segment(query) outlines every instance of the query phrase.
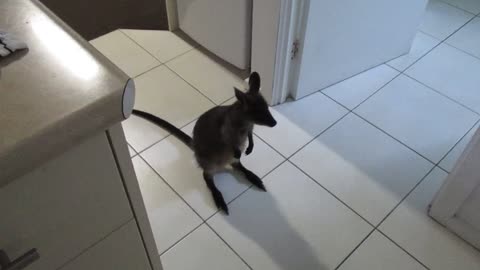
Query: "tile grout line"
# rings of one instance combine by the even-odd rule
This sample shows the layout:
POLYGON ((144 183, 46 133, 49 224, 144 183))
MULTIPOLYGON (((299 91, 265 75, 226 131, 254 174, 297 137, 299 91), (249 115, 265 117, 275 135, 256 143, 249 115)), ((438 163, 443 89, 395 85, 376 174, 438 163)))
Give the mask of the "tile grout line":
POLYGON ((443 42, 442 43, 448 46, 458 50, 461 51, 461 52, 466 54, 479 60, 480 60, 480 56, 475 55, 472 53, 465 50, 454 45, 449 43, 450 42, 445 41, 443 42))
MULTIPOLYGON (((217 104, 216 102, 215 102, 191 83, 189 82, 179 74, 170 67, 169 68, 168 63, 174 60, 179 57, 184 55, 192 51, 197 49, 198 48, 191 46, 194 47, 190 49, 164 62, 163 62, 145 48, 135 40, 125 33, 120 29, 119 31, 128 38, 159 62, 162 64, 155 67, 158 67, 162 65, 163 65, 189 85, 206 98, 215 105, 223 104, 224 103, 230 99, 232 98, 230 97, 223 101, 217 104)), ((149 70, 144 72, 143 73, 136 76, 137 77, 155 68, 153 68, 149 70)))
POLYGON ((184 236, 178 240, 159 255, 160 256, 161 256, 185 239, 187 237, 197 230, 198 228, 204 224, 206 224, 232 251, 235 254, 252 270, 253 270, 244 260, 243 258, 239 256, 237 252, 219 236, 218 235, 216 231, 212 229, 206 221, 178 192, 159 174, 150 164, 149 162, 140 155, 138 155, 141 160, 146 163, 149 168, 169 187, 171 191, 173 191, 176 195, 178 197, 198 216, 201 221, 199 225, 198 225, 189 232, 184 236))
MULTIPOLYGON (((418 182, 397 204, 394 208, 390 210, 388 214, 376 225, 374 225, 364 218, 364 217, 354 210, 347 204, 339 198, 328 189, 318 182, 289 159, 288 158, 288 162, 289 162, 314 182, 326 191, 336 199, 344 205, 354 213, 373 227, 373 229, 348 256, 348 257, 343 260, 341 264, 334 269, 337 269, 347 260, 349 256, 353 254, 355 250, 359 248, 364 241, 373 233, 373 231, 377 230, 380 225, 400 206, 402 202, 404 202, 409 195, 418 187, 435 168, 441 168, 427 159, 433 166, 418 182)), ((419 262, 423 266, 428 269, 424 264, 410 253, 406 252, 409 255, 415 260, 419 262)), ((394 244, 398 246, 400 245, 389 238, 394 244)), ((405 250, 403 247, 400 249, 405 250)))
POLYGON ((69 264, 74 262, 88 252, 92 251, 93 250, 91 249, 100 244, 105 240, 117 232, 122 229, 132 221, 137 222, 135 218, 136 217, 131 217, 131 218, 125 221, 121 224, 115 227, 114 228, 113 230, 109 232, 104 234, 101 238, 96 240, 85 248, 81 249, 80 253, 79 253, 75 255, 70 258, 67 258, 65 262, 64 262, 59 266, 53 269, 57 270, 61 270, 66 268, 69 264))
POLYGON ((328 189, 323 185, 318 182, 311 176, 296 164, 290 160, 286 160, 288 162, 310 179, 310 180, 328 193, 335 199, 359 217, 374 229, 375 225, 373 225, 373 224, 361 215, 355 210, 350 206, 347 204, 331 191, 328 189))
MULTIPOLYGON (((294 163, 290 159, 294 154, 288 158, 288 161, 312 180, 320 186, 348 208, 373 227, 374 227, 373 231, 351 252, 349 256, 354 253, 369 236, 372 232, 378 229, 378 228, 398 207, 426 178, 435 168, 444 169, 439 166, 439 164, 448 154, 451 150, 446 153, 437 163, 435 163, 424 157, 389 134, 364 119, 346 107, 322 92, 323 94, 349 111, 349 112, 336 122, 332 125, 334 125, 347 115, 351 113, 355 115, 368 123, 374 127, 408 148, 429 162, 433 165, 432 167, 418 182, 397 204, 376 226, 372 224, 362 216, 341 200, 326 188, 315 180, 315 179, 305 172, 294 163)), ((427 269, 430 269, 424 265, 421 261, 401 247, 408 255, 418 262, 427 269)), ((349 258, 348 257, 339 265, 336 269, 337 269, 349 258)), ((391 241, 396 245, 400 247, 398 243, 394 242, 392 239, 388 238, 391 241)), ((305 145, 300 149, 296 151, 298 152, 307 145, 305 145)), ((330 127, 326 128, 330 130, 330 127)), ((316 137, 318 137, 322 134, 320 134, 316 137)), ((471 129, 475 126, 474 124, 471 129)), ((464 136, 468 133, 467 131, 464 136)), ((457 143, 462 140, 460 139, 457 143)), ((312 141, 316 139, 315 137, 312 141)), ((310 142, 306 144, 310 144, 310 142)), ((476 121, 479 122, 480 120, 476 121)))
POLYGON ((386 215, 377 225, 375 228, 376 229, 385 222, 388 218, 408 197, 412 193, 417 189, 417 187, 421 185, 424 181, 437 167, 437 165, 435 165, 427 171, 427 172, 403 197, 386 215))
POLYGON ((375 124, 371 122, 364 117, 353 111, 351 113, 364 121, 381 132, 402 145, 403 146, 407 148, 411 151, 413 152, 427 161, 433 164, 436 164, 437 162, 430 160, 431 159, 424 156, 424 155, 418 152, 414 149, 407 145, 403 142, 379 127, 375 124))
MULTIPOLYGON (((197 92, 203 96, 208 100, 215 106, 216 106, 220 105, 218 104, 209 97, 199 89, 193 85, 193 84, 189 82, 182 76, 170 67, 167 65, 164 66, 169 70, 186 83, 191 87, 197 91, 197 92)), ((225 102, 231 98, 230 96, 227 100, 220 102, 220 104, 224 103, 225 102)))
POLYGON ((441 164, 441 163, 460 143, 468 134, 469 133, 473 130, 474 130, 476 126, 480 123, 480 119, 474 123, 474 124, 455 144, 440 161, 438 165, 438 167, 445 171, 445 172, 450 173, 450 172, 443 168, 441 164))
POLYGON ((421 33, 426 35, 439 41, 440 44, 443 40, 437 37, 436 37, 429 33, 423 30, 419 29, 417 29, 417 32, 421 32, 421 33))
POLYGON ((171 245, 159 254, 160 257, 164 255, 171 250, 181 242, 187 238, 189 236, 203 225, 205 224, 205 221, 203 221, 198 225, 196 226, 186 234, 180 238, 180 239, 176 241, 171 245))
POLYGON ((476 16, 476 14, 471 12, 471 11, 465 9, 460 7, 458 7, 450 3, 443 0, 437 0, 437 2, 441 2, 450 6, 457 9, 468 13, 472 15, 476 16))
MULTIPOLYGON (((379 232, 386 237, 392 242, 425 268, 429 269, 426 265, 400 245, 381 231, 379 228, 385 221, 408 197, 412 193, 418 188, 432 172, 434 170, 437 168, 449 174, 446 170, 441 167, 440 164, 448 155, 460 142, 480 121, 480 119, 475 122, 472 126, 455 144, 449 151, 443 155, 438 162, 433 162, 409 147, 404 144, 400 141, 385 131, 373 124, 369 121, 364 118, 353 111, 349 111, 368 123, 400 143, 416 153, 434 165, 420 181, 404 196, 392 210, 390 210, 388 214, 379 222, 377 226, 375 226, 375 230, 379 232)), ((437 91, 429 87, 430 88, 436 92, 437 91)), ((477 115, 479 113, 473 112, 477 115)), ((442 42, 437 45, 438 47, 442 42)))
POLYGON ((328 126, 321 132, 310 140, 293 153, 286 158, 289 160, 308 145, 314 141, 327 131, 338 123, 347 116, 350 112, 348 110, 345 114, 328 126))
POLYGON ((161 63, 157 65, 146 70, 142 72, 137 75, 131 77, 132 79, 136 79, 149 72, 164 65, 165 64, 161 63))
MULTIPOLYGON (((408 197, 420 184, 424 182, 424 181, 436 167, 435 164, 409 191, 403 197, 387 214, 384 218, 382 218, 378 224, 374 226, 373 230, 369 235, 373 233, 375 231, 380 231, 379 228, 383 223, 408 197)), ((342 262, 336 269, 338 269, 354 252, 357 249, 363 244, 363 240, 342 262)), ((426 268, 430 269, 424 265, 421 261, 401 247, 402 251, 403 250, 411 257, 416 261, 426 268)), ((400 247, 400 245, 388 237, 388 239, 396 245, 400 247)), ((366 239, 365 237, 364 242, 366 239)), ((368 235, 367 238, 369 237, 368 235)))
POLYGON ((449 38, 453 36, 477 17, 474 16, 468 20, 462 25, 455 30, 450 34, 445 37, 444 39, 440 39, 428 33, 421 30, 418 31, 422 31, 421 32, 440 41, 438 44, 431 49, 425 54, 410 65, 403 71, 405 71, 415 64, 416 63, 421 59, 432 51, 439 46, 444 43, 447 45, 448 45, 457 49, 456 47, 451 45, 446 42, 449 38))
POLYGON ((388 136, 415 153, 416 154, 423 158, 427 161, 435 165, 439 164, 455 147, 475 126, 476 124, 480 122, 480 118, 476 120, 475 124, 471 127, 469 129, 453 146, 453 147, 448 150, 442 157, 439 162, 434 162, 429 159, 425 157, 421 154, 401 141, 379 127, 372 123, 368 120, 362 116, 353 111, 351 111, 346 107, 327 95, 325 93, 325 95, 333 101, 337 103, 345 108, 350 111, 347 114, 351 113, 369 124, 380 131, 388 136))
MULTIPOLYGON (((423 266, 427 269, 430 269, 426 265, 400 245, 395 241, 389 237, 383 232, 379 228, 393 213, 410 195, 410 194, 414 192, 436 168, 440 169, 446 173, 449 174, 447 171, 440 166, 441 161, 445 158, 466 135, 474 128, 476 124, 480 122, 478 119, 475 124, 467 131, 463 137, 459 139, 455 145, 445 154, 442 157, 438 162, 434 163, 427 159, 430 162, 434 164, 434 165, 420 180, 414 187, 410 189, 410 190, 387 214, 375 227, 374 230, 379 232, 383 235, 402 250, 412 258, 423 266)), ((365 121, 369 123, 367 120, 359 116, 361 118, 365 121)), ((390 135, 382 130, 385 133, 390 136, 390 135)), ((354 253, 352 252, 349 256, 354 253)), ((379 128, 373 125, 374 127, 379 128)), ((357 113, 351 112, 355 114, 357 113)), ((359 245, 356 249, 360 246, 359 245)))
MULTIPOLYGON (((345 108, 348 112, 341 117, 312 139, 292 154, 290 156, 286 157, 275 149, 274 147, 270 145, 265 141, 260 136, 256 134, 258 138, 259 138, 270 147, 282 156, 290 163, 306 175, 317 184, 329 193, 335 198, 356 214, 373 227, 376 227, 361 215, 354 210, 346 203, 335 195, 335 194, 318 182, 312 177, 302 169, 295 164, 291 159, 295 155, 308 145, 319 137, 328 130, 339 122, 349 114, 351 113, 356 116, 365 121, 372 126, 393 139, 399 143, 415 153, 433 165, 432 169, 423 177, 420 181, 425 177, 436 167, 435 163, 426 158, 422 155, 416 152, 416 151, 405 145, 389 134, 372 124, 348 109, 348 108, 334 100, 330 97, 323 93, 323 94, 336 103, 345 108)), ((444 158, 443 156, 439 162, 444 158)), ((240 197, 241 193, 238 197, 236 198, 240 197)), ((447 153, 445 156, 449 154, 447 153)), ((406 196, 408 196, 408 192, 406 196)))
POLYGON ((139 158, 148 165, 148 166, 168 187, 185 203, 200 219, 201 220, 203 221, 203 219, 199 213, 191 206, 187 202, 164 178, 161 174, 154 169, 154 168, 143 156, 139 155, 138 156, 139 158))
POLYGON ((253 131, 253 133, 258 139, 264 143, 278 154, 284 159, 288 159, 289 158, 285 156, 276 149, 266 141, 259 135, 253 131))
MULTIPOLYGON (((129 154, 131 159, 139 154, 138 153, 127 141, 127 147, 129 151, 129 154), (134 153, 134 155, 131 155, 130 153, 130 149, 132 149, 134 153)), ((122 128, 123 130, 123 127, 122 128)))
POLYGON ((386 234, 382 231, 379 229, 374 230, 376 231, 382 235, 390 241, 396 246, 399 248, 409 256, 417 262, 427 270, 429 270, 431 269, 422 262, 414 256, 404 248, 401 246, 386 234))
MULTIPOLYGON (((475 17, 473 17, 466 22, 454 31, 449 35, 443 39, 439 39, 431 35, 420 30, 417 30, 432 37, 439 41, 439 43, 437 44, 409 65, 398 74, 393 79, 370 95, 359 104, 352 109, 352 111, 356 110, 359 107, 373 96, 382 90, 384 87, 402 74, 410 78, 412 78, 405 73, 405 72, 422 59, 429 54, 435 49, 444 43, 450 46, 449 44, 445 42, 446 40, 455 34, 461 29, 472 21, 475 17)), ((433 90, 438 93, 438 91, 433 89, 434 88, 428 87, 433 90)), ((423 82, 422 85, 424 85, 423 82)))
POLYGON ((198 50, 197 47, 192 47, 192 48, 172 58, 164 62, 164 64, 167 64, 177 59, 177 58, 181 58, 180 57, 185 55, 186 54, 191 52, 195 50, 198 50))
MULTIPOLYGON (((324 190, 331 196, 363 220, 373 228, 368 234, 351 253, 352 254, 375 230, 376 227, 348 205, 335 195, 329 190, 319 183, 290 160, 286 159, 280 163, 263 177, 261 178, 263 179, 274 171, 279 167, 286 163, 289 163, 296 168, 306 176, 315 184, 320 188, 324 190)), ((253 187, 252 185, 226 204, 229 205, 236 200, 253 187)), ((208 222, 212 218, 220 211, 218 211, 205 220, 206 224, 218 235, 218 233, 212 228, 208 222)), ((348 260, 348 257, 341 262, 348 260)), ((339 265, 335 270, 336 269, 341 266, 339 265)), ((219 235, 220 239, 222 237, 219 235)), ((233 249, 232 247, 229 248, 233 249)))
MULTIPOLYGON (((138 46, 144 51, 156 60, 162 64, 165 64, 170 61, 196 48, 194 47, 192 48, 166 61, 162 61, 162 60, 158 58, 152 53, 147 49, 144 47, 132 37, 131 37, 126 33, 123 30, 125 29, 118 29, 123 35, 129 39, 138 46)), ((161 31, 163 30, 159 30, 157 31, 161 31)), ((169 30, 168 32, 170 32, 169 30)), ((172 31, 171 33, 173 33, 172 31)))
MULTIPOLYGON (((402 72, 400 72, 390 80, 368 96, 362 101, 357 105, 351 109, 347 108, 350 112, 352 112, 357 109, 357 108, 368 100, 383 89, 389 84, 402 75, 402 72)), ((331 97, 324 93, 327 96, 332 99, 331 97)))
POLYGON ((375 228, 372 228, 372 230, 356 245, 352 251, 348 253, 346 257, 342 259, 342 260, 334 269, 334 270, 338 270, 353 254, 357 251, 357 249, 361 247, 367 240, 375 231, 375 228))
MULTIPOLYGON (((228 206, 248 191, 253 188, 253 184, 250 184, 246 189, 230 200, 227 204, 228 206)), ((278 168, 286 162, 288 161, 285 159, 282 161, 277 165, 269 171, 262 177, 261 178, 262 180, 278 168)), ((207 222, 221 211, 218 208, 215 212, 205 219, 205 222, 207 222)))
POLYGON ((463 104, 458 101, 457 101, 443 93, 435 89, 430 86, 411 76, 407 74, 403 74, 402 72, 402 74, 410 79, 411 79, 425 87, 432 91, 449 100, 456 104, 473 113, 478 116, 480 116, 480 114, 472 109, 463 104))
POLYGON ((217 231, 212 228, 209 223, 205 221, 206 226, 210 228, 215 235, 217 235, 218 238, 229 248, 250 270, 254 270, 253 269, 240 254, 238 254, 236 250, 231 246, 227 242, 217 231))
MULTIPOLYGON (((125 33, 120 29, 119 32, 120 32, 152 57, 160 63, 160 64, 148 70, 143 72, 140 74, 135 76, 134 78, 136 78, 154 69, 163 65, 165 67, 172 72, 178 77, 181 79, 206 98, 215 105, 219 105, 211 99, 206 95, 181 76, 171 68, 167 65, 167 63, 172 61, 177 58, 190 52, 196 49, 196 47, 194 47, 178 55, 164 62, 159 59, 153 54, 150 52, 134 39, 125 33)), ((222 103, 225 102, 224 100, 222 103)))
MULTIPOLYGON (((400 70, 388 63, 391 61, 396 59, 398 58, 393 59, 388 62, 384 63, 387 65, 391 67, 401 73, 403 73, 408 69, 418 62, 421 59, 432 51, 441 44, 444 40, 438 39, 440 38, 435 37, 430 34, 419 29, 418 28, 417 33, 419 32, 435 40, 436 42, 436 44, 434 46, 423 53, 416 59, 411 63, 404 68, 400 70)), ((410 53, 408 53, 404 55, 408 55, 410 53)))

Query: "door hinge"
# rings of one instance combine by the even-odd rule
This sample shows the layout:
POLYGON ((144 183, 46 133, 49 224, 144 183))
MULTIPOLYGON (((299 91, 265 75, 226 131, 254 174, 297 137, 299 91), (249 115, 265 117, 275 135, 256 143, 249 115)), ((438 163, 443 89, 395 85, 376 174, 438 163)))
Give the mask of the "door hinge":
POLYGON ((292 45, 291 54, 291 58, 293 61, 294 57, 295 59, 299 50, 299 41, 297 40, 295 40, 292 45))

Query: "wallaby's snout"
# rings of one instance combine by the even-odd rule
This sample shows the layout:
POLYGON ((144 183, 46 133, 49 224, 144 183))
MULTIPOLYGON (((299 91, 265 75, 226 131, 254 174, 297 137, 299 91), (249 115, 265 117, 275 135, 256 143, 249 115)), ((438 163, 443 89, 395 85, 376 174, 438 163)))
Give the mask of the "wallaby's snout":
POLYGON ((266 106, 261 109, 254 110, 250 116, 253 123, 259 125, 271 127, 274 127, 277 123, 277 122, 272 115, 268 107, 265 105, 266 106))
POLYGON ((276 126, 277 122, 271 114, 272 113, 268 112, 268 121, 267 119, 266 123, 267 121, 266 126, 271 127, 272 127, 276 126))

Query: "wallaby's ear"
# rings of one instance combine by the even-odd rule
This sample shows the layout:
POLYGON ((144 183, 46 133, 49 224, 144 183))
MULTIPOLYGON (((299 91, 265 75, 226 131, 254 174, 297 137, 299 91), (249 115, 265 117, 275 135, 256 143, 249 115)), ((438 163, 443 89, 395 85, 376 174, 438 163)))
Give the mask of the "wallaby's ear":
POLYGON ((260 84, 260 77, 258 73, 256 72, 252 72, 249 78, 249 91, 253 93, 257 93, 259 92, 260 84))
POLYGON ((235 94, 235 95, 238 101, 243 104, 246 104, 246 94, 240 90, 235 87, 234 86, 235 94))

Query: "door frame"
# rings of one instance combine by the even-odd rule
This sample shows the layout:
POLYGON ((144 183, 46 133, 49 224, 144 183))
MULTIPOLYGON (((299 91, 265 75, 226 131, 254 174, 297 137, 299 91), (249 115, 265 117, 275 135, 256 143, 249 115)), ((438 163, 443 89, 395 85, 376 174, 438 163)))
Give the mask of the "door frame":
POLYGON ((308 10, 310 0, 297 1, 295 0, 264 0, 260 1, 253 1, 252 32, 262 25, 261 19, 267 17, 275 18, 276 23, 267 30, 277 34, 274 39, 270 40, 263 35, 257 37, 252 35, 252 70, 261 70, 255 62, 261 62, 265 63, 267 59, 262 56, 265 52, 255 45, 262 44, 268 44, 272 45, 267 49, 275 48, 275 57, 269 60, 270 64, 266 73, 272 73, 271 82, 268 81, 267 88, 263 93, 270 105, 274 106, 286 102, 289 98, 295 94, 297 87, 298 75, 301 59, 307 19, 306 15, 308 10), (255 13, 255 9, 261 4, 270 6, 263 12, 255 13), (268 95, 267 91, 272 92, 268 95))
POLYGON ((431 217, 451 230, 476 247, 480 249, 480 233, 479 228, 474 227, 456 215, 470 196, 480 185, 480 170, 478 166, 480 159, 480 127, 475 133, 471 140, 458 160, 453 170, 449 175, 435 196, 431 204, 428 212, 431 217))
POLYGON ((293 82, 296 81, 299 62, 295 55, 298 55, 300 49, 298 43, 300 39, 301 31, 299 26, 301 25, 300 19, 305 1, 285 0, 280 0, 280 12, 278 24, 276 51, 275 63, 273 73, 273 77, 272 98, 271 105, 277 105, 283 103, 288 99, 295 89, 293 82))

